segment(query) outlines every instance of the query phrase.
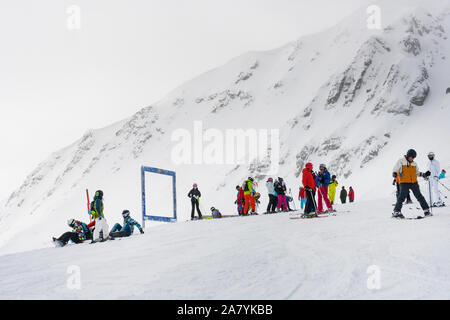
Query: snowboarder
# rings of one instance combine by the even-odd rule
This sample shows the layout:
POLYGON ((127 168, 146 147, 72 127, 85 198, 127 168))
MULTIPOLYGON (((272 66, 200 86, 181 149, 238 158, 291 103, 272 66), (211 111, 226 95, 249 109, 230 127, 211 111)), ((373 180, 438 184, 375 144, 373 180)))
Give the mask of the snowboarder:
POLYGON ((325 212, 332 212, 333 208, 329 200, 328 195, 328 186, 331 180, 330 174, 326 168, 325 164, 320 164, 319 169, 320 170, 316 178, 316 184, 318 187, 318 211, 317 213, 319 214, 323 212, 323 204, 322 200, 324 201, 327 207, 327 211, 325 212))
POLYGON ((213 219, 217 219, 222 218, 222 215, 219 210, 213 207, 211 207, 211 210, 213 219))
POLYGON ((269 213, 274 213, 276 212, 277 202, 278 204, 277 196, 275 196, 275 191, 274 187, 273 178, 269 177, 266 183, 266 185, 268 192, 269 197, 269 201, 266 212, 269 213))
POLYGON ((134 231, 134 227, 138 228, 141 234, 145 233, 141 226, 138 222, 131 218, 129 210, 125 210, 122 212, 123 222, 123 226, 122 226, 118 223, 115 224, 109 233, 110 239, 125 237, 128 237, 132 235, 134 231))
POLYGON ((352 203, 354 202, 355 196, 354 190, 350 185, 348 197, 349 197, 349 202, 352 203))
POLYGON ((275 190, 277 194, 277 210, 278 212, 282 210, 287 212, 287 201, 285 193, 287 188, 286 189, 286 185, 284 181, 281 177, 278 177, 278 180, 274 183, 275 190))
POLYGON ((92 218, 95 222, 95 228, 93 234, 93 239, 91 243, 93 243, 101 241, 105 241, 109 234, 108 225, 106 220, 104 216, 104 207, 103 198, 104 194, 102 190, 98 190, 95 194, 93 201, 91 203, 90 210, 92 218))
POLYGON ((430 179, 429 184, 430 182, 430 205, 433 207, 439 207, 444 206, 444 204, 441 199, 439 189, 439 176, 441 172, 440 166, 439 162, 435 159, 435 155, 433 151, 428 154, 429 163, 428 161, 428 169, 431 173, 430 179))
POLYGON ((333 175, 329 184, 328 193, 329 199, 331 204, 333 205, 335 201, 335 197, 336 191, 338 184, 337 180, 336 179, 336 175, 333 175))
POLYGON ((76 244, 82 243, 86 240, 92 239, 92 233, 89 229, 87 225, 83 222, 73 219, 69 219, 67 223, 69 227, 71 227, 74 231, 70 231, 63 234, 58 238, 53 237, 53 241, 59 246, 63 247, 70 241, 76 244))
POLYGON ((299 200, 301 205, 301 209, 304 209, 304 205, 305 205, 307 199, 305 191, 305 188, 301 186, 299 192, 299 200))
POLYGON ((397 202, 394 209, 393 217, 398 218, 404 218, 401 212, 402 207, 403 203, 406 198, 408 194, 409 190, 411 190, 416 198, 419 202, 424 212, 425 216, 430 215, 429 206, 422 194, 421 194, 417 178, 417 176, 421 176, 427 179, 431 174, 430 170, 425 173, 420 172, 418 167, 414 160, 417 155, 416 150, 410 149, 407 154, 398 160, 393 169, 393 175, 395 179, 399 175, 400 189, 400 193, 397 198, 397 202))
POLYGON ((346 191, 345 186, 343 186, 340 193, 340 199, 342 204, 345 204, 346 203, 347 193, 347 189, 346 191))
POLYGON ((244 214, 244 208, 245 202, 244 191, 242 187, 238 186, 236 186, 236 190, 238 191, 237 198, 238 199, 234 202, 237 206, 238 213, 240 216, 244 214))
POLYGON ((439 176, 439 179, 445 179, 446 173, 446 172, 443 168, 439 176))
POLYGON ((199 207, 199 203, 201 195, 201 194, 196 183, 195 184, 194 182, 193 187, 188 194, 188 196, 191 200, 192 209, 191 212, 191 220, 194 220, 195 216, 194 214, 196 209, 198 215, 198 219, 200 220, 202 219, 202 215, 200 210, 199 207))
POLYGON ((247 215, 251 205, 251 214, 256 214, 256 202, 254 197, 255 191, 253 188, 254 179, 250 176, 244 183, 243 190, 244 188, 244 196, 245 202, 244 211, 244 215, 247 215))
POLYGON ((302 183, 305 189, 307 199, 304 212, 304 216, 317 216, 317 206, 315 200, 315 191, 316 187, 314 174, 313 171, 313 167, 312 163, 307 163, 302 171, 302 183))

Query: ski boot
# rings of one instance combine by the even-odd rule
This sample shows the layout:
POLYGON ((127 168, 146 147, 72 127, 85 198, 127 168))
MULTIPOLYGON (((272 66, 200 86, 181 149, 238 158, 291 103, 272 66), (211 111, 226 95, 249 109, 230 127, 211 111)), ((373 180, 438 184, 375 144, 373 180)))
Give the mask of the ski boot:
POLYGON ((425 217, 432 216, 432 214, 429 209, 426 209, 425 211, 424 209, 424 213, 425 217))
POLYGON ((392 214, 393 218, 402 219, 404 219, 405 218, 401 212, 395 212, 392 214))

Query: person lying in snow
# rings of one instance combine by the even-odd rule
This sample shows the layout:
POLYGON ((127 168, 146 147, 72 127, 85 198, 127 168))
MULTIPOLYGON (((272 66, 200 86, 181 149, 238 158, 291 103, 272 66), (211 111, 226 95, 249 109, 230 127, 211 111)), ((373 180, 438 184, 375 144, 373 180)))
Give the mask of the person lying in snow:
POLYGON ((76 244, 82 243, 86 240, 92 239, 92 233, 89 228, 85 223, 78 221, 74 219, 68 219, 68 226, 74 230, 65 233, 58 238, 53 237, 53 241, 58 245, 62 247, 66 245, 70 241, 76 244))
POLYGON ((135 225, 139 230, 141 234, 145 233, 140 224, 133 219, 131 218, 129 210, 124 210, 122 213, 123 219, 124 219, 123 223, 123 227, 118 223, 116 223, 112 229, 109 234, 109 238, 112 240, 115 238, 128 237, 132 235, 134 230, 135 225))

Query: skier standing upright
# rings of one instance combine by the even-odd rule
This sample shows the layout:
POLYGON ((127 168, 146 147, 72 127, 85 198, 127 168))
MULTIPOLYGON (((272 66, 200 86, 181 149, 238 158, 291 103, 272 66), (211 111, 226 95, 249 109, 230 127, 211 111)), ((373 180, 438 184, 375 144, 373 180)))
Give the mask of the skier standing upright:
POLYGON ((319 170, 320 170, 316 178, 316 184, 318 187, 318 212, 319 214, 323 212, 323 205, 322 200, 324 201, 327 207, 327 212, 329 212, 333 211, 333 209, 330 201, 328 197, 328 186, 331 180, 330 175, 330 174, 326 168, 325 164, 320 164, 319 170))
POLYGON ((93 201, 91 202, 91 206, 90 211, 94 221, 95 221, 95 228, 93 234, 93 238, 92 243, 106 240, 109 234, 108 225, 106 220, 104 216, 104 205, 103 198, 104 194, 102 190, 98 190, 95 194, 93 201))
POLYGON ((238 213, 239 215, 243 215, 244 213, 244 208, 245 202, 244 191, 242 187, 240 186, 236 186, 236 190, 238 191, 237 195, 237 199, 235 202, 235 203, 237 206, 238 213))
POLYGON ((280 177, 278 177, 278 179, 275 184, 275 190, 277 194, 278 198, 277 209, 278 211, 282 210, 284 211, 288 211, 287 203, 286 194, 285 195, 287 189, 284 180, 280 177))
POLYGON ((330 202, 333 205, 335 201, 335 197, 336 191, 338 184, 338 183, 336 179, 336 175, 333 175, 329 184, 328 194, 330 202))
POLYGON ((402 206, 404 201, 407 197, 410 189, 416 198, 419 202, 424 212, 425 216, 430 215, 429 206, 420 191, 417 176, 421 176, 428 179, 431 174, 430 170, 425 173, 420 172, 418 167, 414 160, 417 155, 416 150, 410 149, 407 154, 398 160, 393 169, 393 175, 395 179, 399 175, 400 189, 400 193, 397 198, 397 202, 394 209, 393 217, 398 218, 404 218, 401 212, 402 206))
POLYGON ((349 202, 352 203, 353 203, 355 198, 355 194, 353 189, 350 185, 348 196, 349 198, 349 202))
POLYGON ((254 179, 250 176, 244 183, 244 196, 245 202, 244 211, 244 215, 247 215, 251 205, 251 214, 256 214, 256 202, 254 196, 255 192, 253 188, 254 179))
POLYGON ((267 189, 269 198, 269 202, 267 208, 267 213, 275 213, 276 211, 277 202, 277 198, 275 195, 275 191, 274 187, 273 178, 269 177, 266 183, 266 185, 267 189))
POLYGON ((347 189, 346 191, 345 186, 343 186, 340 193, 340 199, 342 204, 345 204, 346 203, 347 193, 347 189))
POLYGON ((312 163, 307 163, 302 171, 302 183, 305 189, 307 199, 304 212, 304 216, 313 216, 317 215, 317 206, 315 200, 315 193, 316 185, 314 176, 313 167, 312 163))
POLYGON ((191 212, 191 220, 194 220, 194 215, 195 209, 197 210, 198 218, 199 219, 201 220, 202 219, 202 215, 200 210, 199 207, 199 199, 201 196, 201 194, 196 183, 195 184, 194 182, 193 187, 188 194, 188 196, 191 200, 192 209, 191 212))
POLYGON ((304 209, 304 206, 306 202, 307 198, 305 190, 305 188, 301 186, 299 192, 299 200, 301 204, 301 209, 304 209))
POLYGON ((441 199, 439 189, 439 176, 441 172, 440 165, 440 163, 435 159, 435 155, 433 151, 428 154, 429 163, 428 161, 428 170, 431 174, 430 179, 430 191, 429 189, 430 195, 430 201, 431 201, 430 205, 433 207, 439 207, 444 205, 444 204, 441 199))

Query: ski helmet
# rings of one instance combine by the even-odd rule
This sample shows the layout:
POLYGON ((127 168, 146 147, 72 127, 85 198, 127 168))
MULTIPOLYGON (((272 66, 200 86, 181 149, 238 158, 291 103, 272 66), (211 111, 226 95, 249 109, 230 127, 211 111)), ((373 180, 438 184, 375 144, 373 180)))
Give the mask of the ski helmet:
POLYGON ((241 187, 238 185, 236 186, 236 190, 240 190, 241 187))
POLYGON ((269 177, 268 180, 269 182, 273 182, 273 178, 269 177))
POLYGON ((69 219, 67 222, 69 227, 73 227, 75 222, 75 220, 73 219, 69 219))
POLYGON ((97 190, 95 194, 95 197, 100 198, 100 199, 103 198, 103 191, 101 190, 97 190))
POLYGON ((409 151, 408 149, 406 156, 409 157, 416 158, 417 156, 417 154, 415 150, 414 149, 410 149, 409 151))
POLYGON ((193 186, 193 188, 197 188, 198 187, 197 183, 194 183, 193 186))
POLYGON ((336 179, 336 175, 332 175, 332 179, 336 179))
POLYGON ((123 218, 125 218, 130 217, 130 213, 129 210, 124 210, 122 213, 123 218))
POLYGON ((213 207, 211 207, 211 211, 214 211, 216 209, 213 207))
POLYGON ((305 168, 312 170, 313 170, 313 164, 311 163, 307 163, 305 166, 305 168))
POLYGON ((321 164, 320 163, 319 168, 324 167, 322 168, 326 168, 326 165, 325 164, 321 164))
POLYGON ((429 152, 428 154, 428 158, 431 160, 433 160, 435 156, 435 153, 433 152, 429 152))
POLYGON ((248 181, 249 180, 253 182, 254 180, 252 177, 248 177, 248 181))

